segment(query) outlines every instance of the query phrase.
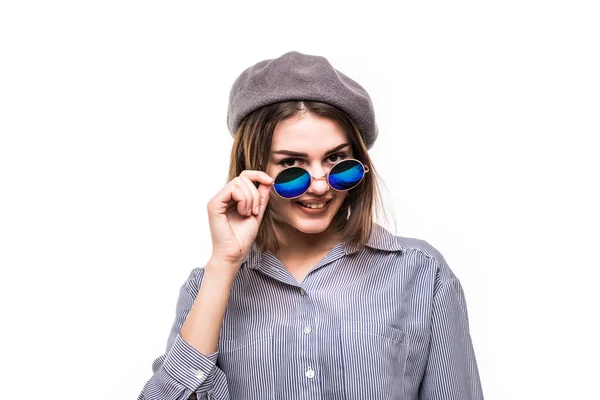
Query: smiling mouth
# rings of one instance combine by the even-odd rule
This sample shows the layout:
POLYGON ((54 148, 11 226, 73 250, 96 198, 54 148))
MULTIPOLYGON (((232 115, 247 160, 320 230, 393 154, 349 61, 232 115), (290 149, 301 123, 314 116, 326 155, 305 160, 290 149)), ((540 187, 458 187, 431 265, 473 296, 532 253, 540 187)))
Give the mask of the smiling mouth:
POLYGON ((313 209, 320 209, 326 206, 330 201, 330 200, 325 202, 317 204, 311 204, 300 202, 296 202, 306 208, 313 209))

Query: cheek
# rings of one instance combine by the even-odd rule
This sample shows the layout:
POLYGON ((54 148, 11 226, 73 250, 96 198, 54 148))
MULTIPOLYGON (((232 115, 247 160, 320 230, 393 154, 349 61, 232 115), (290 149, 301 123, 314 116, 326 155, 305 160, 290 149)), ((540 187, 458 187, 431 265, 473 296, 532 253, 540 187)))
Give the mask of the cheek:
POLYGON ((267 174, 273 178, 277 175, 278 171, 277 172, 278 168, 276 164, 269 162, 266 168, 265 173, 267 174))
POLYGON ((283 199, 279 196, 273 191, 270 192, 269 205, 275 210, 277 210, 289 205, 289 201, 284 199, 283 199))
POLYGON ((345 196, 341 196, 335 199, 335 208, 340 208, 343 203, 345 199, 345 196))

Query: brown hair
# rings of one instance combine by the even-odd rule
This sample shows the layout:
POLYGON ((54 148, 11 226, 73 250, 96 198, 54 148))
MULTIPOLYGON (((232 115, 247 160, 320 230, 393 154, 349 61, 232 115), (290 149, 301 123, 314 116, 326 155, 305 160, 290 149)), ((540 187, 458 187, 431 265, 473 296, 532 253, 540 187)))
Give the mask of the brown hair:
MULTIPOLYGON (((303 112, 307 112, 336 121, 344 131, 351 144, 354 157, 370 168, 360 185, 349 191, 338 213, 332 221, 333 227, 342 234, 342 240, 352 247, 357 246, 360 250, 370 238, 372 224, 383 210, 380 191, 377 181, 377 176, 358 127, 346 113, 337 108, 325 103, 310 101, 285 101, 262 107, 254 111, 243 119, 235 137, 231 154, 228 180, 233 180, 245 169, 266 171, 271 149, 271 143, 275 127, 279 122, 303 112)), ((268 205, 255 242, 260 251, 277 251, 279 247, 275 234, 271 209, 268 205)))

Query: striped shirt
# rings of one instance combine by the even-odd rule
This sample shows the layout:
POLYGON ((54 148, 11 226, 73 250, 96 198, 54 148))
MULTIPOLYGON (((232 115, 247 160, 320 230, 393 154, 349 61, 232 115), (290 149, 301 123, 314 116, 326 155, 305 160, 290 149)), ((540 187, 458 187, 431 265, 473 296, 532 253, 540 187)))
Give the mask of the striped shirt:
POLYGON ((271 252, 260 253, 254 245, 240 269, 232 288, 216 352, 205 356, 180 338, 180 331, 198 293, 203 277, 204 268, 195 268, 180 289, 175 318, 164 354, 155 359, 152 368, 154 373, 144 386, 137 400, 164 400, 187 399, 195 393, 198 399, 391 399, 464 400, 484 399, 469 329, 465 297, 460 283, 439 252, 426 241, 394 235, 375 223, 367 247, 359 251, 342 242, 337 244, 310 272, 301 283, 297 282, 271 252))

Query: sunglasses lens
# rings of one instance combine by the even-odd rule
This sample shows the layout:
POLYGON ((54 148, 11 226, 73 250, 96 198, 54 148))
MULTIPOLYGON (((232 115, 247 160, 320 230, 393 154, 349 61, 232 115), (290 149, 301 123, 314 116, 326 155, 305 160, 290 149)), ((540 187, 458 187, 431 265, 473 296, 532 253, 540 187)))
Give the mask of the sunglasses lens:
POLYGON ((276 176, 274 183, 274 189, 281 197, 288 198, 293 198, 302 195, 308 188, 310 186, 311 178, 308 172, 301 168, 293 167, 284 170, 276 176))
POLYGON ((363 178, 365 173, 363 165, 359 162, 355 160, 346 160, 336 164, 329 174, 329 183, 331 187, 337 190, 349 190, 358 184, 363 178))

